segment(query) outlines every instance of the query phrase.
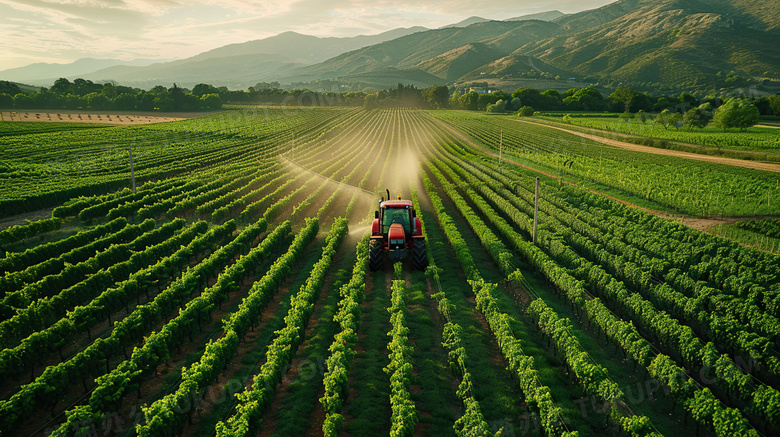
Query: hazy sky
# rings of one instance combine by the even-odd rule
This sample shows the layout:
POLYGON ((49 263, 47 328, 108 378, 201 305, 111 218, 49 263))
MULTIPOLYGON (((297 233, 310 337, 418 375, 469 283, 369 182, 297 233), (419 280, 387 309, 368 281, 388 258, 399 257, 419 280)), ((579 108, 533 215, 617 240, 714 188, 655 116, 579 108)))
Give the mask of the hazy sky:
POLYGON ((185 58, 222 45, 269 37, 288 30, 316 36, 352 36, 360 34, 373 34, 399 27, 424 26, 432 29, 473 16, 500 19, 556 9, 566 13, 571 13, 602 6, 615 0, 299 0, 268 0, 260 1, 220 0, 180 1, 174 0, 0 0, 0 26, 3 42, 0 51, 0 70, 26 65, 35 62, 53 62, 66 63, 84 57, 122 59, 146 58, 161 59, 185 58))

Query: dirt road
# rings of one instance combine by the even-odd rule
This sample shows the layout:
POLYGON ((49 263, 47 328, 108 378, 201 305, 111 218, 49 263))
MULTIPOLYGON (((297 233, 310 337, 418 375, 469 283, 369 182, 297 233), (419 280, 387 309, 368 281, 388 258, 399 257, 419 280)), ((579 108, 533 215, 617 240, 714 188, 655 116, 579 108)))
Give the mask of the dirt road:
POLYGON ((680 151, 650 147, 606 138, 599 136, 580 132, 572 130, 526 120, 515 120, 519 122, 550 128, 565 132, 611 146, 627 150, 645 153, 655 154, 716 163, 720 164, 765 171, 776 172, 780 172, 780 164, 745 160, 698 154, 680 151))

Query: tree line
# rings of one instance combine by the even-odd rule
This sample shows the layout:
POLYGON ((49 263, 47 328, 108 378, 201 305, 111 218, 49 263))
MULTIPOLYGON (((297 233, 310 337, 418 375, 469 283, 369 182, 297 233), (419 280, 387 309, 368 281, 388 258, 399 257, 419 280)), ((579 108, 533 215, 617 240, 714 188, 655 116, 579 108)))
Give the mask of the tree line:
POLYGON ((61 77, 49 88, 44 87, 33 93, 25 93, 14 83, 0 80, 0 108, 15 109, 73 109, 118 110, 161 111, 163 112, 182 111, 216 110, 222 108, 222 99, 219 94, 211 91, 213 87, 203 84, 196 85, 192 90, 180 87, 175 84, 170 88, 160 85, 148 90, 119 85, 112 82, 99 83, 79 78, 72 81, 61 77))
POLYGON ((203 83, 195 85, 191 90, 174 85, 169 88, 159 85, 148 91, 108 82, 102 84, 83 79, 68 80, 60 77, 51 88, 42 88, 37 92, 25 93, 13 82, 0 81, 0 108, 33 109, 68 109, 188 111, 221 109, 223 103, 298 106, 362 106, 366 109, 397 107, 409 107, 427 109, 461 109, 494 113, 517 113, 524 116, 531 116, 537 111, 598 111, 621 112, 625 121, 635 118, 644 121, 651 118, 666 128, 683 126, 702 128, 712 121, 725 129, 736 127, 743 129, 756 123, 760 115, 780 115, 780 95, 724 100, 716 97, 699 98, 685 91, 677 96, 654 96, 620 85, 608 96, 595 87, 572 88, 563 92, 553 89, 542 91, 530 88, 519 88, 510 94, 502 90, 490 90, 485 87, 451 89, 443 84, 422 88, 400 83, 395 87, 373 93, 359 92, 325 92, 303 89, 283 90, 278 82, 261 82, 245 90, 230 90, 224 86, 217 87, 203 83))

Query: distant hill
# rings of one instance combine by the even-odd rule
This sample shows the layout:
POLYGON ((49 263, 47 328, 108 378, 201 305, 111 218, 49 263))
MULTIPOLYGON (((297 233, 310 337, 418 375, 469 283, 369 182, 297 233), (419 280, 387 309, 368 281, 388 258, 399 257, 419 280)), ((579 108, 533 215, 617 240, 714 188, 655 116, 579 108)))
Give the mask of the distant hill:
POLYGON ((440 27, 440 29, 455 28, 459 28, 466 27, 472 24, 480 23, 489 21, 493 20, 476 16, 473 16, 456 23, 440 27))
POLYGON ((191 87, 199 83, 207 83, 217 86, 226 86, 232 89, 245 89, 259 82, 273 80, 296 66, 305 65, 300 61, 294 61, 282 55, 248 55, 230 56, 222 58, 204 58, 196 60, 186 60, 155 64, 144 67, 138 67, 116 66, 79 76, 85 79, 96 81, 114 80, 122 84, 148 88, 160 84, 169 84, 176 83, 181 86, 191 87))
POLYGON ((501 21, 489 21, 473 24, 464 28, 447 28, 431 30, 417 33, 343 54, 316 65, 298 68, 290 73, 292 80, 302 81, 349 76, 389 67, 400 69, 418 68, 431 74, 450 80, 461 76, 480 65, 475 64, 475 59, 486 63, 491 61, 490 57, 499 57, 510 53, 522 45, 540 38, 550 36, 555 25, 538 21, 505 22, 501 21), (485 43, 481 46, 474 46, 473 43, 485 43))
POLYGON ((556 10, 537 13, 510 18, 503 21, 525 21, 529 20, 552 21, 568 15, 556 10))
POLYGON ((59 76, 74 79, 78 77, 95 81, 114 80, 123 84, 148 88, 160 84, 170 84, 175 82, 187 88, 204 82, 216 85, 244 89, 261 81, 282 79, 292 67, 317 63, 345 52, 426 30, 423 26, 395 29, 375 35, 363 35, 343 38, 331 37, 322 38, 290 32, 263 39, 228 45, 204 52, 189 58, 165 62, 145 60, 134 62, 125 62, 114 60, 85 59, 66 65, 52 64, 34 65, 6 71, 10 80, 4 77, 4 72, 0 72, 0 80, 34 81, 28 77, 34 77, 36 83, 50 86, 59 76))
POLYGON ((309 63, 321 62, 340 54, 383 42, 428 29, 420 26, 408 28, 399 28, 374 35, 363 35, 352 37, 317 37, 289 31, 267 38, 223 46, 177 62, 189 62, 249 55, 276 55, 285 57, 292 61, 299 61, 309 63))
MULTIPOLYGON (((548 11, 505 19, 500 21, 525 21, 530 20, 551 21, 567 15, 554 9, 553 11, 548 11)), ((481 23, 491 21, 495 21, 493 20, 477 16, 473 16, 456 23, 440 27, 442 29, 457 27, 460 28, 469 26, 473 24, 481 23)))
POLYGON ((83 58, 70 63, 65 64, 55 63, 36 63, 25 66, 0 71, 0 80, 16 81, 28 83, 33 83, 45 85, 51 85, 53 82, 52 78, 77 76, 85 74, 101 69, 118 65, 137 66, 143 66, 151 64, 158 61, 146 59, 138 59, 130 61, 125 61, 114 59, 103 59, 83 58))

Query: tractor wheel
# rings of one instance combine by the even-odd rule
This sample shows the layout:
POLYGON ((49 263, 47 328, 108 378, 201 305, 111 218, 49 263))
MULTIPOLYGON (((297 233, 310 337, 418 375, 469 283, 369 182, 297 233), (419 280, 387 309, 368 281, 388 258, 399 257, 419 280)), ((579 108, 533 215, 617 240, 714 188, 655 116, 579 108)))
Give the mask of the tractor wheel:
POLYGON ((424 270, 428 265, 428 261, 426 247, 424 239, 414 239, 413 243, 412 258, 412 263, 414 268, 418 270, 424 270))
POLYGON ((381 240, 371 239, 369 246, 369 267, 371 271, 376 271, 381 269, 383 265, 383 244, 381 240))

